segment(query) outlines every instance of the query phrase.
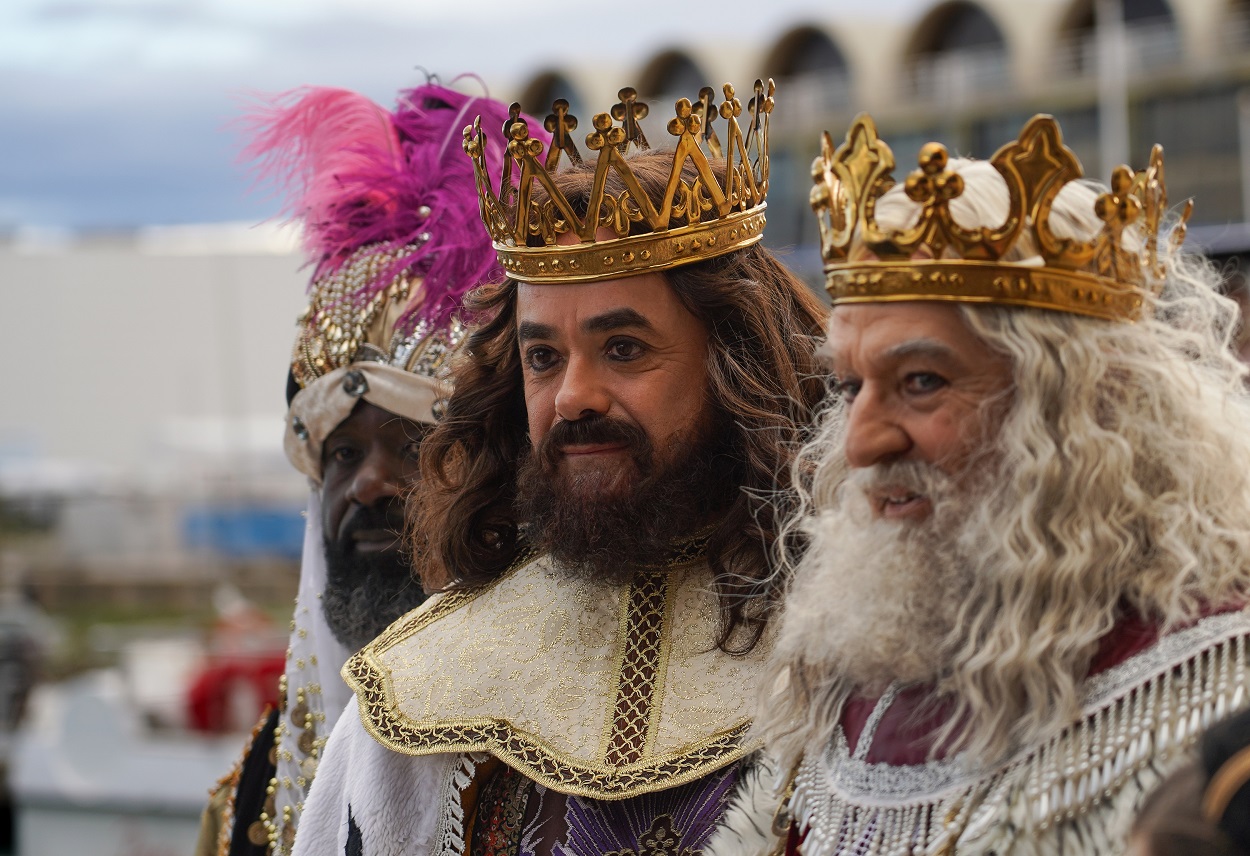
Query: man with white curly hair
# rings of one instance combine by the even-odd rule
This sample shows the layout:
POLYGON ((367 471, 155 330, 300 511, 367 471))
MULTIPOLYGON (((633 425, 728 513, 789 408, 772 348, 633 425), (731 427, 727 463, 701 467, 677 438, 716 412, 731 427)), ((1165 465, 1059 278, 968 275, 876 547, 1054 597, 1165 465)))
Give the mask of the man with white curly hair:
POLYGON ((828 137, 812 172, 833 310, 826 347, 835 380, 825 413, 796 463, 800 510, 789 520, 783 570, 792 576, 769 689, 757 722, 772 767, 745 796, 711 847, 713 853, 873 854, 878 853, 1120 853, 1133 812, 1147 789, 1180 762, 1205 724, 1247 703, 1250 566, 1250 400, 1230 347, 1237 307, 1217 293, 1214 273, 1178 249, 1188 208, 1169 238, 1161 149, 1143 172, 1117 168, 1109 189, 1093 189, 1051 118, 1039 115, 989 161, 950 161, 937 143, 921 149, 920 169, 892 188, 893 156, 867 117, 859 118, 836 153, 828 137))

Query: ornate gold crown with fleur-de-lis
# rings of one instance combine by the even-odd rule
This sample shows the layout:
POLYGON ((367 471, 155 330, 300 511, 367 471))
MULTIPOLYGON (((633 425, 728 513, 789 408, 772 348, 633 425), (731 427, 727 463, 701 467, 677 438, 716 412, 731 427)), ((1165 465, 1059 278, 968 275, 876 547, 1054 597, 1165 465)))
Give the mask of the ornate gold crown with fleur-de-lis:
MULTIPOLYGON (((938 143, 928 143, 919 151, 919 168, 907 177, 903 190, 920 209, 915 223, 899 229, 882 229, 876 218, 876 201, 893 186, 894 156, 866 114, 856 119, 836 152, 828 132, 823 135, 821 155, 813 162, 811 204, 819 220, 827 289, 835 305, 844 303, 931 300, 1029 306, 1109 319, 1138 318, 1147 294, 1158 289, 1167 273, 1158 242, 1168 209, 1161 146, 1154 146, 1147 169, 1135 172, 1125 165, 1115 168, 1108 191, 1097 197, 1092 210, 1104 225, 1090 241, 1057 236, 1050 219, 1054 202, 1064 186, 1084 176, 1076 155, 1063 144, 1060 128, 1052 116, 1038 115, 1028 121, 1017 140, 1001 148, 989 161, 1005 181, 1010 204, 1004 222, 973 229, 962 226, 951 215, 950 202, 964 193, 963 177, 948 168, 947 150, 938 143), (1008 260, 1025 234, 1032 236, 1031 259, 1008 260), (1132 241, 1123 240, 1130 229, 1135 233, 1132 241)), ((1188 201, 1169 240, 1179 247, 1193 203, 1188 201)))
POLYGON ((762 239, 768 186, 768 124, 774 101, 775 84, 758 80, 745 108, 730 84, 723 87, 724 99, 718 106, 714 89, 703 87, 697 101, 679 100, 666 129, 676 140, 670 173, 661 198, 651 198, 632 171, 628 151, 650 148, 639 123, 649 112, 632 88, 623 89, 610 112, 596 114, 584 143, 595 156, 593 181, 584 213, 560 191, 555 177, 563 157, 577 166, 584 162, 573 135, 578 123, 565 100, 557 100, 544 125, 553 137, 545 152, 541 142, 532 138, 516 104, 504 127, 509 153, 499 177, 488 174, 480 121, 465 129, 464 149, 474 162, 481 212, 506 275, 523 282, 590 282, 664 270, 746 248, 762 239), (724 139, 716 131, 719 117, 724 139), (535 184, 542 188, 536 199, 535 184))

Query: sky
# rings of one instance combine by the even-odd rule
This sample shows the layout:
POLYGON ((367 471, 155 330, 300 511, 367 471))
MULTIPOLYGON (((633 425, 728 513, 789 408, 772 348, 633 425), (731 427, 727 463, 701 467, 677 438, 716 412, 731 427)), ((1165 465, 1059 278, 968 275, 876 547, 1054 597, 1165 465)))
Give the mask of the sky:
MULTIPOLYGON (((644 56, 674 41, 674 33, 697 32, 702 40, 757 27, 762 40, 774 38, 799 19, 823 19, 862 5, 846 0, 771 0, 768 21, 760 21, 759 0, 668 3, 657 0, 576 5, 539 0, 520 3, 494 0, 2 0, 0 8, 0 235, 20 230, 124 230, 143 225, 261 220, 273 213, 273 202, 250 190, 246 169, 236 162, 241 139, 229 126, 249 97, 311 83, 356 89, 389 107, 399 89, 425 82, 420 66, 447 78, 472 70, 492 80, 526 80, 557 51, 589 63, 608 50, 615 56, 644 56)), ((917 0, 875 0, 874 15, 918 6, 917 0)))

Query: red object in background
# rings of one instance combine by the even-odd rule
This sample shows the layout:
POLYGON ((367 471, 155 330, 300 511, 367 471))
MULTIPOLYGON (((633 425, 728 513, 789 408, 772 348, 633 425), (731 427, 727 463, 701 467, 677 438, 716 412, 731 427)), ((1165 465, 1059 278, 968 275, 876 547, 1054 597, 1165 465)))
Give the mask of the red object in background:
POLYGON ((267 706, 277 707, 279 703, 279 680, 284 670, 286 637, 266 613, 240 598, 225 605, 212 630, 209 646, 211 653, 204 667, 194 676, 187 693, 187 722, 193 730, 212 733, 250 730, 267 706))
POLYGON ((188 692, 187 701, 188 723, 197 731, 216 733, 243 730, 252 727, 267 705, 277 707, 279 700, 279 681, 284 669, 284 658, 280 654, 275 656, 230 658, 213 662, 196 676, 188 692))

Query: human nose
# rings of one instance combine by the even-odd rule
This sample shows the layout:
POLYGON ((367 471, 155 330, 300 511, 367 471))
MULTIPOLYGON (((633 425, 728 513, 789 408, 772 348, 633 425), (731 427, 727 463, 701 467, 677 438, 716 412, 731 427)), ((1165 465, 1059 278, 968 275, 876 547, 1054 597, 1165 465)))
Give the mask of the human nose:
POLYGON ((572 357, 567 363, 555 401, 556 416, 566 421, 575 421, 591 415, 605 415, 610 407, 611 400, 592 361, 584 358, 572 357))
POLYGON ((368 507, 385 500, 389 500, 399 495, 400 473, 394 460, 380 450, 374 449, 367 454, 354 474, 348 489, 348 498, 362 506, 368 507))
POLYGON ((913 445, 910 436, 896 420, 888 405, 865 389, 861 390, 850 404, 845 445, 847 462, 852 468, 863 468, 896 460, 907 454, 913 445))

